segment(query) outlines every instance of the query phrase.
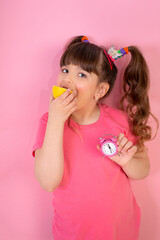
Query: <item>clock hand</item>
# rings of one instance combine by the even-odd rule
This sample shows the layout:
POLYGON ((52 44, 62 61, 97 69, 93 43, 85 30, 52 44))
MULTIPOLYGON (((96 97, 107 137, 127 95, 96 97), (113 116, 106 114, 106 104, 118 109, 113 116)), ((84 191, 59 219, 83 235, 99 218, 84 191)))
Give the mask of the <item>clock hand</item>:
POLYGON ((109 147, 111 154, 112 152, 112 150, 109 144, 108 145, 108 149, 109 147))

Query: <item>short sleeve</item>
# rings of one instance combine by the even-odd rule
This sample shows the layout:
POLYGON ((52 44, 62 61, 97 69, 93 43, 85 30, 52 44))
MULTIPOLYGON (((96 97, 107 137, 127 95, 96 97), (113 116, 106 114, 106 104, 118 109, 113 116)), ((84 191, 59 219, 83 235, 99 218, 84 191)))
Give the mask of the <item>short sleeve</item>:
POLYGON ((38 128, 36 135, 35 141, 32 149, 32 156, 35 157, 35 150, 41 148, 43 144, 45 134, 46 130, 46 128, 48 120, 48 112, 46 112, 46 114, 45 112, 41 118, 40 117, 38 128))
MULTIPOLYGON (((107 121, 109 121, 113 122, 113 126, 117 127, 121 130, 119 131, 124 134, 124 135, 128 140, 133 142, 133 146, 134 144, 135 146, 140 138, 139 136, 135 136, 133 133, 133 126, 132 121, 130 121, 128 114, 123 110, 122 110, 102 104, 105 111, 107 121)), ((116 136, 116 133, 115 134, 116 136)))

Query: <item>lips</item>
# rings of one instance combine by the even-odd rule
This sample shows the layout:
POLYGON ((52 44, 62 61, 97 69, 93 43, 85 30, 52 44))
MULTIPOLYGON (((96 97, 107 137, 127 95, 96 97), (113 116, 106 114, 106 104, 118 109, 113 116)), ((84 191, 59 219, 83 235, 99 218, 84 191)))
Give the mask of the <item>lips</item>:
POLYGON ((74 90, 70 87, 65 85, 63 85, 60 87, 67 89, 71 89, 72 91, 74 90))
POLYGON ((67 88, 69 87, 63 86, 60 87, 68 89, 67 88))

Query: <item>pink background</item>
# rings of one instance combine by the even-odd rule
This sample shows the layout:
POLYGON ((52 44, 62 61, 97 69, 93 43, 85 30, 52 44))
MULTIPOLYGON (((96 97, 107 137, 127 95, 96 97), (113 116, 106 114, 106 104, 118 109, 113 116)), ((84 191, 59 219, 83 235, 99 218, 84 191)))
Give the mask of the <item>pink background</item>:
MULTIPOLYGON (((0 239, 7 240, 53 240, 51 231, 53 214, 52 203, 52 194, 42 189, 34 176, 34 160, 31 154, 40 116, 49 109, 49 97, 59 69, 59 61, 64 45, 72 36, 86 34, 91 42, 108 47, 113 43, 117 48, 132 45, 139 45, 149 65, 151 80, 151 85, 149 93, 152 112, 159 118, 160 114, 159 104, 160 100, 159 88, 160 84, 159 70, 160 38, 159 30, 160 22, 159 12, 160 6, 159 1, 145 1, 109 0, 89 1, 83 0, 79 1, 71 0, 66 1, 42 0, 0 0, 0 7, 0 62, 1 66, 0 73, 0 107, 1 111, 0 124, 0 157, 1 161, 0 174, 0 239)), ((160 196, 159 192, 160 174, 159 155, 157 149, 159 145, 159 132, 156 139, 147 143, 151 164, 151 171, 148 178, 138 181, 131 181, 136 198, 141 208, 142 216, 140 235, 140 240, 160 240, 160 196)), ((111 97, 105 102, 114 106, 118 104, 121 86, 119 80, 131 56, 127 55, 116 62, 119 72, 117 81, 111 97)), ((153 135, 155 132, 155 126, 151 118, 150 122, 154 126, 153 135)))

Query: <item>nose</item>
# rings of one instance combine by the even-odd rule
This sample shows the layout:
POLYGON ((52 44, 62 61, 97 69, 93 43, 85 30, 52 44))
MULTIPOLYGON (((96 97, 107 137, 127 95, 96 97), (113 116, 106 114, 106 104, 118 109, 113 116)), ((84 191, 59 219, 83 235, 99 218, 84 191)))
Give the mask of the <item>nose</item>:
POLYGON ((68 76, 64 78, 61 83, 61 86, 66 88, 70 88, 72 91, 73 87, 73 82, 70 76, 68 76))
POLYGON ((64 77, 64 81, 71 83, 72 83, 73 76, 69 71, 64 77))
POLYGON ((67 84, 72 84, 72 82, 71 77, 65 77, 64 82, 69 83, 67 84))

